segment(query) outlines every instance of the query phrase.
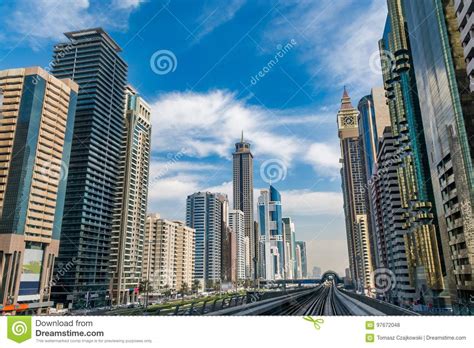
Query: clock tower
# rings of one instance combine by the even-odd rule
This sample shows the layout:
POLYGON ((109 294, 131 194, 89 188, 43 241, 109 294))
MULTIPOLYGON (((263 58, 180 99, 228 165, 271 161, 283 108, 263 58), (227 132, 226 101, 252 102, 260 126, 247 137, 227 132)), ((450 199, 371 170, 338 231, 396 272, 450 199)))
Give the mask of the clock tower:
POLYGON ((354 108, 352 104, 351 99, 348 94, 346 87, 344 87, 343 95, 341 101, 341 107, 338 113, 337 119, 339 132, 339 137, 351 136, 355 136, 355 134, 358 134, 358 120, 359 112, 354 108))
POLYGON ((341 172, 342 186, 344 201, 344 207, 350 271, 354 287, 358 290, 362 292, 368 293, 373 286, 371 276, 372 269, 373 269, 370 245, 370 236, 368 216, 367 192, 365 184, 365 177, 363 161, 363 154, 360 144, 358 124, 359 111, 353 107, 351 100, 345 87, 344 89, 340 109, 337 116, 338 128, 338 134, 340 139, 341 153, 341 157, 340 161, 342 165, 341 172))

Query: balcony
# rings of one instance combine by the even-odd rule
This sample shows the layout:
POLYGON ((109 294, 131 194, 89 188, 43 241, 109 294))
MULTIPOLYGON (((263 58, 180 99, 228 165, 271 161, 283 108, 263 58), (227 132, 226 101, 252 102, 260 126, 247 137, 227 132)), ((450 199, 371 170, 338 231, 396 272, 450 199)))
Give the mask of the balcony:
MULTIPOLYGON (((473 0, 464 0, 463 2, 464 6, 462 6, 460 12, 458 11, 457 13, 458 23, 460 27, 461 27, 465 26, 467 22, 468 17, 467 19, 468 14, 472 14, 474 7, 474 5, 473 0)), ((456 6, 455 8, 459 9, 460 8, 456 6)))
POLYGON ((471 38, 468 43, 464 46, 464 55, 466 59, 472 59, 474 56, 474 38, 471 38))
POLYGON ((466 24, 461 32, 461 42, 464 43, 469 42, 467 41, 472 40, 474 39, 471 34, 472 30, 473 32, 474 24, 474 16, 470 15, 471 16, 467 19, 466 24))

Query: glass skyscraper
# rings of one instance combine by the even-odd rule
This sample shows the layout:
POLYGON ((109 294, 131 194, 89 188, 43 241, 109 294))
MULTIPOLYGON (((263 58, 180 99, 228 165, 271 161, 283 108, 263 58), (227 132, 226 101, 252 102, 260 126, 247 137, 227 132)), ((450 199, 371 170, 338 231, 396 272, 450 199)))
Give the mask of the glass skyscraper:
POLYGON ((383 37, 379 42, 381 55, 383 75, 391 120, 392 134, 395 140, 396 151, 394 155, 400 187, 400 201, 404 216, 403 228, 411 286, 416 288, 415 303, 433 306, 442 306, 439 296, 444 288, 443 275, 443 262, 439 230, 434 212, 434 200, 422 121, 408 35, 401 0, 388 0, 388 6, 389 12, 383 37))
POLYGON ((275 187, 272 186, 268 189, 261 190, 261 194, 258 199, 258 223, 260 232, 259 263, 259 274, 262 279, 270 280, 283 279, 284 271, 284 263, 283 226, 282 217, 281 196, 279 191, 275 187))
MULTIPOLYGON (((418 90, 433 184, 446 262, 448 281, 455 310, 468 306, 474 311, 471 300, 474 296, 474 288, 472 268, 474 263, 474 229, 472 208, 474 203, 474 174, 473 165, 474 143, 474 94, 469 91, 470 80, 466 73, 466 63, 463 53, 454 2, 445 0, 418 0, 416 1, 403 1, 409 33, 418 90)), ((468 1, 462 10, 469 10, 468 1)))
POLYGON ((382 138, 385 127, 390 126, 390 114, 386 103, 385 92, 382 87, 372 88, 371 93, 360 100, 358 104, 359 115, 358 122, 359 136, 366 187, 365 192, 368 203, 367 207, 368 211, 370 245, 373 264, 378 264, 378 253, 376 249, 376 236, 374 235, 376 228, 373 216, 374 207, 373 201, 369 199, 369 188, 377 160, 377 153, 380 139, 382 138))
POLYGON ((195 264, 194 271, 194 279, 200 281, 202 288, 212 287, 221 281, 221 242, 223 222, 223 200, 226 200, 226 196, 218 193, 202 192, 197 192, 187 197, 186 212, 186 225, 195 229, 195 255, 194 260, 195 264))
POLYGON ((69 163, 78 86, 69 79, 59 80, 39 67, 0 71, 0 89, 3 93, 3 103, 0 107, 0 265, 1 272, 0 291, 0 311, 4 314, 14 314, 18 309, 24 314, 46 314, 53 303, 50 299, 51 287, 57 280, 53 273, 53 266, 58 253, 69 163))
POLYGON ((53 289, 55 299, 61 303, 67 303, 75 308, 101 306, 109 303, 110 270, 109 265, 113 215, 116 201, 120 170, 120 159, 124 120, 125 90, 127 74, 127 66, 119 54, 121 50, 114 40, 101 28, 96 28, 66 33, 69 42, 57 44, 54 48, 53 68, 52 73, 59 78, 70 78, 80 85, 79 91, 73 136, 59 254, 56 269, 60 270, 69 262, 74 262, 74 267, 64 274, 53 289))

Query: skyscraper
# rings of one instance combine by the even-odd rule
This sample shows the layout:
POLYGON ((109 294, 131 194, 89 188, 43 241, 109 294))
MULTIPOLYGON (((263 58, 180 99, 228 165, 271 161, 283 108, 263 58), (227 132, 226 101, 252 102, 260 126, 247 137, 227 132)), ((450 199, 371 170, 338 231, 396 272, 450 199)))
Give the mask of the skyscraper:
POLYGON ((372 260, 371 261, 374 265, 377 264, 378 254, 376 247, 374 232, 376 228, 374 221, 372 212, 374 211, 373 201, 369 197, 369 184, 371 180, 376 163, 379 141, 382 137, 385 127, 390 126, 390 114, 386 103, 385 92, 382 87, 372 89, 371 94, 362 98, 358 104, 359 116, 358 122, 359 126, 359 137, 361 149, 365 182, 365 189, 368 213, 369 227, 369 242, 371 249, 372 260))
POLYGON ((371 273, 373 269, 370 245, 369 226, 367 214, 367 194, 365 179, 358 126, 358 111, 353 107, 349 96, 345 88, 337 118, 341 150, 341 160, 342 166, 341 170, 345 217, 346 221, 346 230, 348 246, 349 262, 352 279, 356 288, 360 291, 367 290, 372 287, 371 273))
POLYGON ((141 278, 144 234, 147 204, 151 133, 150 108, 131 86, 126 86, 125 123, 120 162, 120 184, 117 193, 117 205, 114 218, 111 245, 110 261, 111 275, 111 289, 112 303, 118 304, 136 301, 135 295, 141 278))
POLYGON ((206 192, 197 192, 187 197, 186 214, 186 225, 195 229, 195 260, 194 279, 199 280, 202 287, 211 287, 220 283, 221 277, 221 241, 223 212, 222 207, 221 194, 206 192))
POLYGON ((369 179, 373 173, 373 168, 375 164, 379 141, 382 138, 385 127, 390 126, 390 117, 389 110, 386 103, 385 92, 383 87, 372 88, 371 93, 361 99, 358 105, 359 114, 359 118, 358 122, 359 126, 359 135, 364 155, 364 161, 366 176, 369 179))
POLYGON ((272 185, 269 190, 265 189, 261 190, 261 194, 258 200, 258 212, 260 235, 259 276, 264 279, 269 280, 283 279, 284 265, 283 225, 282 218, 281 195, 272 185))
POLYGON ((237 281, 236 244, 237 244, 236 235, 232 228, 229 225, 229 204, 227 195, 222 194, 218 194, 218 198, 221 204, 222 213, 221 214, 221 280, 223 284, 228 284, 225 286, 230 286, 237 281))
POLYGON ((0 89, 3 93, 3 102, 0 109, 0 205, 0 259, 1 271, 0 292, 3 313, 14 312, 17 304, 23 313, 38 314, 47 312, 47 308, 53 304, 50 300, 51 287, 57 279, 53 268, 58 252, 70 155, 78 85, 69 79, 59 80, 40 68, 34 67, 0 71, 0 89))
POLYGON ((404 221, 403 225, 408 268, 410 276, 410 285, 416 290, 415 301, 435 306, 443 306, 439 297, 444 288, 443 275, 444 266, 437 218, 434 213, 434 205, 433 188, 431 184, 430 171, 424 133, 425 125, 422 121, 410 47, 410 43, 404 15, 401 0, 388 0, 388 15, 383 37, 379 43, 387 100, 390 112, 392 132, 396 145, 398 182, 400 186, 400 201, 404 216, 404 221))
POLYGON ((472 1, 455 0, 454 5, 444 0, 443 4, 450 6, 450 17, 455 13, 457 17, 457 23, 451 22, 451 27, 457 26, 461 35, 459 41, 465 61, 465 69, 469 79, 470 91, 474 93, 474 38, 472 34, 473 28, 473 22, 471 18, 474 10, 474 4, 472 1))
POLYGON ((246 258, 245 262, 246 266, 246 277, 250 279, 255 279, 256 251, 256 247, 253 211, 254 207, 253 196, 253 156, 250 149, 251 145, 245 141, 242 132, 241 141, 235 144, 235 151, 233 154, 233 206, 234 210, 240 210, 244 212, 244 216, 245 236, 247 240, 248 248, 245 254, 246 258))
POLYGON ((304 241, 296 241, 296 245, 299 246, 300 250, 301 264, 301 279, 305 279, 308 277, 307 266, 307 257, 306 242, 304 241))
POLYGON ((405 230, 403 229, 404 219, 404 212, 401 208, 400 189, 397 173, 398 160, 396 142, 391 132, 391 127, 386 127, 378 148, 376 163, 370 184, 371 200, 373 204, 372 214, 375 228, 374 233, 375 250, 377 251, 377 267, 382 276, 389 277, 391 271, 396 279, 389 288, 377 293, 377 297, 389 302, 405 307, 409 307, 413 304, 414 296, 414 289, 410 284, 406 250, 404 239, 405 230))
POLYGON ((466 74, 467 65, 471 64, 472 51, 472 21, 467 18, 474 8, 472 1, 460 1, 423 0, 414 2, 403 1, 409 34, 415 74, 427 146, 431 177, 434 189, 441 238, 447 271, 447 284, 451 289, 451 297, 455 311, 470 307, 472 314, 474 307, 471 302, 474 297, 474 289, 472 268, 474 264, 474 226, 473 222, 474 190, 474 120, 474 95, 468 86, 473 83, 466 74), (458 25, 465 29, 459 34, 458 25), (456 9, 458 16, 456 20, 456 9))
POLYGON ((284 252, 285 266, 285 275, 286 279, 295 279, 296 271, 296 253, 295 226, 290 217, 282 218, 284 243, 285 248, 284 252))
POLYGON ((236 237, 236 256, 237 278, 238 280, 242 280, 246 279, 245 274, 245 240, 244 217, 244 213, 239 210, 231 210, 229 216, 229 225, 235 233, 236 237))
POLYGON ((59 78, 70 78, 80 85, 74 126, 74 130, 59 253, 57 265, 58 270, 72 260, 75 260, 75 267, 61 278, 53 289, 53 293, 56 300, 63 303, 73 303, 73 307, 90 307, 106 305, 109 301, 110 273, 110 249, 113 217, 120 174, 121 147, 123 134, 125 93, 127 66, 119 55, 121 49, 111 37, 101 28, 94 28, 64 34, 72 42, 57 44, 54 49, 54 65, 51 73, 59 78))

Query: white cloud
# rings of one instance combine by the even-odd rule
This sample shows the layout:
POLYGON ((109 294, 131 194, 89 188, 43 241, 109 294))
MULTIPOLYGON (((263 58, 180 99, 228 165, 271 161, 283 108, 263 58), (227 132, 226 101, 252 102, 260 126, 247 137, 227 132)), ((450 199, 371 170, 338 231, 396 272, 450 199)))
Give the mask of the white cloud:
POLYGON ((372 68, 370 60, 378 51, 378 41, 382 35, 387 12, 386 1, 378 0, 347 0, 343 1, 323 0, 314 1, 302 0, 289 0, 281 2, 283 7, 279 10, 267 29, 266 38, 277 43, 284 39, 297 38, 301 60, 307 65, 309 74, 319 77, 314 79, 318 88, 322 85, 329 87, 348 85, 353 95, 359 97, 369 93, 371 88, 382 84, 381 74, 372 68))
POLYGON ((339 162, 340 156, 340 151, 338 147, 329 144, 323 143, 313 143, 308 149, 307 153, 305 155, 305 159, 312 165, 315 172, 322 175, 334 177, 339 177, 339 170, 341 166, 339 162))
POLYGON ((245 4, 246 0, 227 0, 224 7, 222 3, 218 1, 211 2, 199 17, 198 20, 198 26, 196 32, 196 39, 199 40, 213 31, 220 26, 229 21, 233 19, 235 15, 241 8, 245 4))
POLYGON ((338 216, 343 213, 343 200, 342 193, 338 192, 320 192, 308 190, 290 190, 288 191, 282 191, 282 203, 285 216, 310 216, 327 215, 338 216))
POLYGON ((206 93, 180 92, 164 94, 152 103, 153 127, 153 149, 163 152, 175 152, 185 148, 187 154, 200 158, 205 158, 211 156, 218 156, 222 158, 229 158, 233 150, 234 143, 239 139, 241 130, 245 131, 243 136, 252 143, 253 152, 260 158, 266 157, 280 159, 290 167, 295 160, 306 160, 306 149, 312 143, 307 139, 303 139, 292 131, 290 126, 294 124, 299 126, 303 123, 315 126, 328 122, 329 118, 326 113, 321 115, 306 113, 302 115, 296 114, 294 109, 284 112, 280 110, 271 110, 247 104, 245 100, 238 100, 234 94, 220 89, 206 93))
POLYGON ((103 26, 107 29, 125 30, 128 26, 128 18, 131 12, 139 6, 142 0, 131 0, 121 1, 115 0, 103 1, 96 3, 92 6, 89 0, 76 0, 72 1, 56 0, 21 0, 16 3, 11 16, 5 20, 8 30, 13 34, 8 36, 11 42, 15 44, 25 42, 35 49, 40 48, 45 42, 62 39, 65 32, 94 27, 103 26))

